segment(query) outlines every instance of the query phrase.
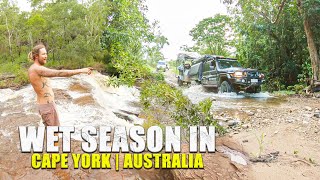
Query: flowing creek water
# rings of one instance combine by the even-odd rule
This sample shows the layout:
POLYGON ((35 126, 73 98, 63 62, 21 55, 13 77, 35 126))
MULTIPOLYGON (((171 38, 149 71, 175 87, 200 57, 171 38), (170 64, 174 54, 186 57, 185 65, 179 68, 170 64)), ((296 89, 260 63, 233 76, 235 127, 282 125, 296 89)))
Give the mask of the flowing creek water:
MULTIPOLYGON (((138 104, 139 100, 139 91, 134 87, 121 86, 117 88, 108 87, 104 85, 104 79, 108 77, 98 74, 92 76, 78 75, 71 78, 51 78, 51 85, 54 89, 56 100, 57 108, 62 126, 75 126, 76 130, 72 137, 77 140, 81 139, 79 132, 85 126, 124 126, 129 127, 135 124, 142 124, 143 120, 134 115, 140 113, 139 107, 133 105, 138 104), (130 116, 132 121, 128 121, 128 119, 120 118, 117 116, 120 112, 124 116, 130 116)), ((0 119, 10 114, 18 113, 33 114, 39 117, 39 125, 42 125, 40 116, 38 114, 36 105, 36 95, 31 85, 29 85, 19 90, 15 91, 8 89, 0 89, 0 119)))

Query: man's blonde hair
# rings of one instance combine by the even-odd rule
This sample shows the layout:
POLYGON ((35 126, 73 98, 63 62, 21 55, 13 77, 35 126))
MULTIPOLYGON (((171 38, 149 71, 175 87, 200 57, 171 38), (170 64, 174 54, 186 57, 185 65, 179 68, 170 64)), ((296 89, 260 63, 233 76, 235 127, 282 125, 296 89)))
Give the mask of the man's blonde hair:
POLYGON ((46 48, 43 44, 39 44, 34 47, 33 48, 31 52, 29 52, 28 57, 28 58, 30 61, 34 61, 37 54, 38 56, 39 54, 40 49, 45 48, 46 48))

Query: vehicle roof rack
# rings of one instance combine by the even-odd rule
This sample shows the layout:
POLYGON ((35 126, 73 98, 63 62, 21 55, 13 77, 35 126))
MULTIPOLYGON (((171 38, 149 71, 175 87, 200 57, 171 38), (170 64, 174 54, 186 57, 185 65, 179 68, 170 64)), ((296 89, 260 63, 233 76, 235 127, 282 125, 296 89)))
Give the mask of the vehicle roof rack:
POLYGON ((196 64, 202 61, 203 62, 205 62, 212 59, 218 59, 222 58, 220 59, 231 60, 236 61, 238 60, 234 58, 230 58, 219 55, 210 55, 206 54, 208 55, 204 55, 200 57, 193 60, 192 59, 192 64, 196 64))

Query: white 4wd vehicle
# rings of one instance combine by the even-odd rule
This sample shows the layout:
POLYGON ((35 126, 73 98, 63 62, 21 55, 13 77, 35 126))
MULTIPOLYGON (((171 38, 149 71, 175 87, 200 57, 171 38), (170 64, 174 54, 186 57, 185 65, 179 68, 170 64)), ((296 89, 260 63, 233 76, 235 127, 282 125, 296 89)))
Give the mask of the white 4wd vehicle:
POLYGON ((156 69, 158 70, 156 71, 163 70, 164 72, 169 69, 167 63, 164 61, 158 61, 156 69))

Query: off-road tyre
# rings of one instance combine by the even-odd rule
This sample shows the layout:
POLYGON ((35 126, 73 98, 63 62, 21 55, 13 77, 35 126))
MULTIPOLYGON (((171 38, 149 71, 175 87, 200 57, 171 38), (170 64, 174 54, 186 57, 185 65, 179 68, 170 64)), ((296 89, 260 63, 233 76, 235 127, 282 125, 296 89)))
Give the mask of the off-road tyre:
POLYGON ((182 86, 183 84, 183 82, 179 77, 177 82, 179 86, 182 86))
POLYGON ((223 81, 220 86, 219 89, 220 92, 223 93, 228 93, 232 92, 232 88, 230 84, 228 83, 230 82, 224 81, 223 81))

